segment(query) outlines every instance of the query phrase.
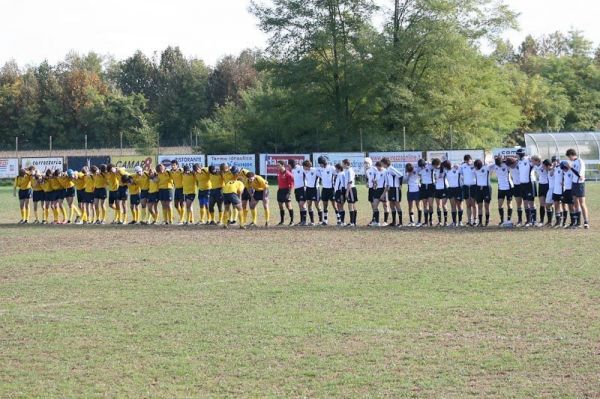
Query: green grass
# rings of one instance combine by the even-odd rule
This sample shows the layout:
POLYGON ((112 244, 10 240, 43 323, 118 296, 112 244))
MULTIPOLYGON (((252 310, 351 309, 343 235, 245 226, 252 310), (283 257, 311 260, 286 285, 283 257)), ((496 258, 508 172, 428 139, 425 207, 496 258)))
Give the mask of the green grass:
MULTIPOLYGON (((600 387, 600 271, 598 264, 599 231, 513 230, 339 230, 334 228, 253 230, 247 231, 172 227, 134 228, 63 226, 9 226, 0 226, 0 397, 282 397, 345 397, 368 396, 409 397, 599 397, 600 387)), ((6 188, 0 190, 0 224, 18 219, 15 202, 6 188)), ((593 227, 600 225, 600 186, 589 186, 593 227)), ((369 218, 366 201, 361 201, 361 224, 369 218)))

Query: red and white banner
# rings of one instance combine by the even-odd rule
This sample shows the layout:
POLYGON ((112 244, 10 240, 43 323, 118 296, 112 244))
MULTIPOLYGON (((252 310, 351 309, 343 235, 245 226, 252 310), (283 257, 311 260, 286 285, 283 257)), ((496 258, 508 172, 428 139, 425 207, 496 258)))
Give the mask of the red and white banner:
POLYGON ((300 164, 306 160, 310 160, 310 154, 259 154, 259 165, 260 175, 267 176, 276 176, 278 172, 278 162, 283 161, 287 165, 289 160, 294 160, 300 164))

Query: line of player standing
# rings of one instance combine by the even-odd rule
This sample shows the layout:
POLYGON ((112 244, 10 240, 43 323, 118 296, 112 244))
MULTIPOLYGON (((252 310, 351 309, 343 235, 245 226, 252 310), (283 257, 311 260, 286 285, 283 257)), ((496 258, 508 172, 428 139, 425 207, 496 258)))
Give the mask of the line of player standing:
MULTIPOLYGON (((516 157, 496 157, 490 165, 466 155, 463 163, 453 165, 447 160, 434 159, 430 162, 420 159, 415 166, 410 163, 405 166, 405 171, 401 172, 392 166, 390 159, 384 158, 374 164, 370 158, 365 158, 364 165, 369 199, 373 213, 369 226, 403 226, 402 185, 406 185, 409 217, 407 226, 434 226, 434 204, 437 217, 437 226, 488 226, 490 222, 490 204, 492 200, 491 173, 495 174, 498 180, 498 212, 501 226, 545 226, 578 228, 582 225, 589 229, 589 221, 585 198, 585 165, 572 148, 566 152, 567 159, 561 162, 557 157, 542 161, 539 156, 527 157, 524 149, 518 149, 516 157), (517 222, 513 222, 513 200, 516 204, 517 222), (539 220, 535 203, 536 197, 539 201, 539 220), (448 218, 448 201, 450 205, 451 223, 448 218), (463 224, 465 210, 467 221, 463 224), (568 215, 571 221, 567 226, 568 215)), ((318 157, 318 167, 314 168, 310 161, 304 161, 301 166, 293 160, 288 161, 289 171, 284 162, 279 162, 277 199, 280 212, 280 225, 284 224, 286 208, 290 218, 290 225, 294 225, 294 212, 290 202, 292 191, 300 209, 300 225, 315 225, 315 209, 319 224, 327 225, 330 203, 336 214, 337 226, 356 226, 357 215, 356 204, 358 200, 356 188, 356 177, 349 160, 333 166, 326 157, 318 157), (345 224, 346 204, 350 215, 349 223, 345 224)))

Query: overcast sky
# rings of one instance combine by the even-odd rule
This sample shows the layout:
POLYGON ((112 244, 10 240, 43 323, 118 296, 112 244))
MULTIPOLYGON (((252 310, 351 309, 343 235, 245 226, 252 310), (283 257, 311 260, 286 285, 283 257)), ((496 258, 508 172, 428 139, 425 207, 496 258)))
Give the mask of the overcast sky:
MULTIPOLYGON (((0 30, 0 65, 13 58, 21 65, 37 64, 47 58, 52 64, 63 58, 71 49, 83 54, 91 51, 121 59, 128 57, 138 48, 149 55, 170 45, 180 46, 185 54, 200 57, 213 66, 222 55, 237 53, 244 48, 259 48, 264 45, 265 37, 257 28, 255 18, 247 12, 249 0, 30 0, 3 0, 1 5, 0 30)), ((522 14, 520 18, 521 32, 508 32, 506 36, 517 46, 526 34, 530 33, 536 36, 558 30, 567 31, 572 28, 580 29, 597 44, 600 43, 600 24, 597 19, 600 14, 600 2, 596 0, 505 0, 516 10, 522 14)))

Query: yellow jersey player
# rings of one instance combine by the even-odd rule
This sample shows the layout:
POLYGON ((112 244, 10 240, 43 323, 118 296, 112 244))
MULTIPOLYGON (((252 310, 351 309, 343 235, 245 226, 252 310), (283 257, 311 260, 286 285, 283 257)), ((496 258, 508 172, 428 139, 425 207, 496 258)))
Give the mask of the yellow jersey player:
POLYGON ((34 215, 35 218, 33 223, 36 224, 40 223, 40 220, 37 208, 41 206, 43 213, 44 192, 42 188, 42 177, 35 168, 31 172, 31 181, 33 193, 32 195, 34 215))
POLYGON ((140 222, 140 214, 139 210, 141 201, 140 196, 141 189, 138 183, 140 179, 135 179, 134 176, 128 174, 123 176, 123 182, 127 185, 129 194, 130 209, 132 214, 132 221, 128 224, 132 225, 136 224, 140 222))
POLYGON ((158 219, 158 213, 159 191, 159 186, 158 177, 157 173, 153 170, 149 170, 148 175, 149 180, 148 199, 148 211, 152 218, 151 224, 155 224, 158 219))
POLYGON ((173 223, 172 205, 173 197, 173 191, 174 185, 172 176, 169 170, 168 172, 164 166, 165 165, 159 164, 156 169, 157 173, 158 185, 159 191, 158 196, 161 203, 162 208, 163 212, 163 222, 166 226, 173 223))
POLYGON ((96 166, 91 166, 91 168, 84 167, 81 172, 84 173, 84 196, 85 220, 83 220, 83 224, 91 224, 95 223, 98 219, 98 215, 95 211, 94 205, 95 201, 95 188, 94 177, 93 173, 99 170, 96 166))
POLYGON ((135 170, 133 177, 135 183, 139 186, 140 190, 140 199, 141 213, 138 222, 141 224, 147 224, 150 216, 146 214, 147 207, 148 201, 149 179, 148 174, 148 166, 145 171, 141 166, 136 166, 134 170, 135 170))
POLYGON ((76 187, 75 181, 77 177, 76 173, 72 169, 68 169, 66 173, 62 174, 60 181, 65 191, 65 197, 69 211, 69 217, 66 223, 79 223, 81 217, 81 213, 76 205, 75 205, 76 187))
POLYGON ((107 165, 102 164, 98 167, 92 166, 92 172, 94 179, 94 185, 95 189, 94 196, 94 205, 96 216, 96 224, 105 224, 106 216, 107 183, 105 176, 107 172, 107 165))
POLYGON ((198 188, 198 198, 200 210, 200 219, 198 224, 207 224, 211 222, 211 220, 209 217, 208 209, 210 198, 210 191, 212 186, 209 172, 208 168, 204 168, 199 164, 194 164, 193 169, 196 180, 196 184, 198 188))
POLYGON ((30 200, 32 196, 32 178, 30 174, 24 169, 20 169, 18 175, 15 180, 13 194, 16 198, 17 194, 17 188, 18 190, 18 194, 21 218, 18 224, 25 224, 29 222, 29 206, 30 200))
POLYGON ((171 160, 171 168, 170 173, 173 180, 174 189, 174 206, 178 213, 179 217, 179 224, 183 224, 184 219, 185 207, 185 198, 183 190, 183 173, 184 173, 176 159, 171 160))
POLYGON ((197 187, 195 174, 187 164, 183 168, 182 178, 183 194, 184 196, 187 214, 187 218, 185 222, 182 223, 185 225, 189 225, 194 224, 193 204, 195 200, 197 187))
MULTIPOLYGON (((224 186, 222 191, 223 195, 223 201, 225 208, 224 212, 225 216, 224 220, 228 220, 228 216, 230 212, 233 216, 234 220, 239 220, 240 229, 245 229, 245 220, 241 212, 242 208, 241 203, 241 196, 245 187, 241 181, 237 180, 229 180, 224 186)), ((235 175, 241 171, 235 166, 231 168, 231 172, 235 175)), ((229 224, 225 223, 222 227, 227 228, 229 224)))
POLYGON ((224 184, 223 176, 220 170, 218 170, 214 165, 210 165, 208 169, 210 178, 209 176, 211 186, 208 210, 209 210, 209 215, 210 225, 221 224, 223 221, 223 192, 222 192, 224 184), (215 218, 214 208, 216 204, 219 212, 219 219, 215 218))
POLYGON ((250 205, 250 210, 252 218, 251 226, 257 226, 257 212, 256 207, 260 201, 262 201, 265 215, 265 227, 269 226, 270 213, 269 206, 269 186, 267 180, 257 175, 252 172, 248 172, 246 175, 249 187, 249 191, 252 198, 250 205))

